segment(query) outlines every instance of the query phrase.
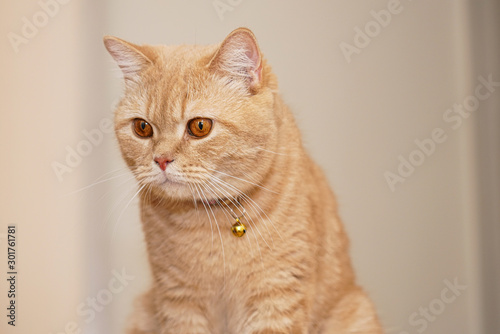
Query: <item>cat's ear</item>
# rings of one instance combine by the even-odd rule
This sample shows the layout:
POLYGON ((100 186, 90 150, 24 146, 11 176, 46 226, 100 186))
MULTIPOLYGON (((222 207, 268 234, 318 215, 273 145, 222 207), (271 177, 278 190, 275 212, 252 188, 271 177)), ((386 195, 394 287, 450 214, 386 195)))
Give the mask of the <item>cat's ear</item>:
POLYGON ((146 47, 133 44, 113 36, 105 36, 103 40, 105 47, 117 63, 123 73, 125 80, 130 80, 136 82, 138 81, 140 72, 153 63, 151 52, 146 47))
POLYGON ((260 88, 262 80, 262 56, 256 39, 253 32, 246 28, 238 28, 232 32, 226 37, 210 62, 209 67, 213 70, 230 77, 231 79, 244 81, 251 92, 254 92, 260 88))

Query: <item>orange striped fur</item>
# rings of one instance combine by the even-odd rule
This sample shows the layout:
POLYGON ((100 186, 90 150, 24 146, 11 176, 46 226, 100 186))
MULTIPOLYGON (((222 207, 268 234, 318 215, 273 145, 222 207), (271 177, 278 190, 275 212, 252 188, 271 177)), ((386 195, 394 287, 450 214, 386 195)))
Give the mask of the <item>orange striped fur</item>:
POLYGON ((335 198, 323 173, 304 150, 295 120, 279 94, 276 76, 262 56, 252 31, 239 27, 218 46, 138 46, 113 37, 104 37, 105 45, 124 73, 125 93, 115 113, 115 128, 122 156, 138 180, 142 223, 154 282, 148 293, 138 298, 129 334, 208 333, 258 334, 297 333, 379 334, 383 332, 372 303, 356 282, 348 253, 348 240, 338 214, 335 198), (186 128, 189 121, 199 116, 213 121, 211 132, 204 138, 193 137, 186 128), (231 209, 236 210, 238 199, 246 210, 243 220, 247 233, 241 238, 233 236, 231 209), (133 121, 140 118, 152 125, 153 137, 144 138, 134 134, 133 121), (159 155, 171 161, 164 172, 153 160, 159 155))

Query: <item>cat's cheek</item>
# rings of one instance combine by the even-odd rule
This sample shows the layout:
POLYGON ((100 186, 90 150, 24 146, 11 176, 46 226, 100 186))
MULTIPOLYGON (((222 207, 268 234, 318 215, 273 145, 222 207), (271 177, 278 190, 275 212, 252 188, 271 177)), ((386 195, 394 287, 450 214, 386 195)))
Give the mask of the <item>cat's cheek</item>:
POLYGON ((129 167, 134 168, 138 166, 148 166, 152 160, 151 145, 148 140, 143 140, 136 138, 134 138, 132 134, 128 133, 124 133, 124 132, 117 132, 117 137, 122 156, 129 167))

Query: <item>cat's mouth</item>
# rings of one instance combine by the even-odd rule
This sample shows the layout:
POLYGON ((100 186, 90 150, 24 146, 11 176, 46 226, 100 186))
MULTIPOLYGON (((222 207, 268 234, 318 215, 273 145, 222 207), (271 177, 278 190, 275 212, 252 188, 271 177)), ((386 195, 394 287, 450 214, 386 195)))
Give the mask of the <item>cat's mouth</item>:
POLYGON ((159 185, 162 186, 174 185, 181 186, 185 185, 185 182, 173 178, 166 175, 165 174, 162 181, 160 181, 159 185))

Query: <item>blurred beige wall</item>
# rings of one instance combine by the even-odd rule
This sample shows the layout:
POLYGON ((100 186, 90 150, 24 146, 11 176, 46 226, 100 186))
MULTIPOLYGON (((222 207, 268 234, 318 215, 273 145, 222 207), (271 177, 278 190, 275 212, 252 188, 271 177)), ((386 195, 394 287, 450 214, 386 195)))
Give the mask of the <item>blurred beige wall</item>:
POLYGON ((82 80, 83 71, 81 67, 82 33, 80 15, 83 5, 77 1, 60 7, 59 13, 54 6, 54 18, 44 13, 35 1, 2 2, 0 6, 1 28, 0 83, 2 119, 0 123, 1 167, 0 236, 5 237, 8 225, 17 224, 16 241, 17 264, 16 303, 17 320, 15 328, 7 325, 7 258, 6 240, 2 237, 0 257, 1 278, 0 289, 1 316, 0 333, 54 333, 76 319, 74 315, 77 304, 86 297, 83 289, 87 279, 83 261, 87 246, 85 242, 85 224, 83 207, 76 197, 64 197, 64 193, 78 188, 85 183, 84 173, 74 172, 62 182, 58 181, 51 167, 52 162, 63 159, 66 145, 74 146, 78 142, 82 125, 87 114, 82 104, 82 94, 87 88, 82 80), (38 26, 33 23, 34 15, 38 26))
MULTIPOLYGON (((469 117, 447 122, 443 118, 457 115, 446 110, 470 101, 482 79, 500 80, 499 65, 478 66, 482 48, 497 37, 499 31, 492 31, 495 19, 484 20, 482 27, 474 25, 493 12, 485 0, 486 8, 467 1, 396 0, 350 1, 246 1, 242 0, 154 1, 61 1, 44 11, 54 14, 16 49, 9 40, 10 32, 23 36, 23 27, 44 9, 35 0, 0 4, 2 39, 1 58, 1 105, 2 189, 0 238, 9 224, 16 223, 19 231, 19 325, 14 329, 1 322, 0 328, 8 333, 72 333, 77 326, 85 333, 121 333, 134 297, 148 286, 149 276, 138 216, 134 182, 122 163, 108 120, 122 88, 120 74, 101 44, 101 35, 110 34, 138 43, 170 44, 191 43, 218 43, 237 26, 247 26, 255 32, 262 50, 278 75, 282 94, 299 121, 307 148, 326 172, 339 199, 340 212, 352 240, 352 255, 360 281, 373 297, 388 333, 405 334, 424 333, 497 333, 494 312, 483 312, 484 305, 499 305, 494 269, 485 271, 485 247, 496 246, 494 237, 485 241, 484 231, 495 233, 494 208, 485 219, 480 200, 485 188, 481 177, 483 169, 491 166, 486 158, 476 163, 484 141, 477 114, 495 120, 500 92, 494 89, 469 117), (386 180, 388 172, 397 175, 401 159, 417 162, 391 186, 386 180), (442 291, 455 281, 468 287, 457 290, 452 302, 443 301, 442 291), (420 153, 422 143, 435 146, 431 154, 420 153), (487 31, 491 34, 480 43, 476 37, 487 31), (213 3, 226 3, 225 8, 217 10, 213 3)), ((0 285, 0 303, 6 303, 4 279, 0 285)), ((5 256, 0 254, 0 268, 5 272, 5 256)), ((498 127, 492 126, 488 133, 498 136, 498 127)), ((487 261, 500 259, 493 251, 487 261)))

